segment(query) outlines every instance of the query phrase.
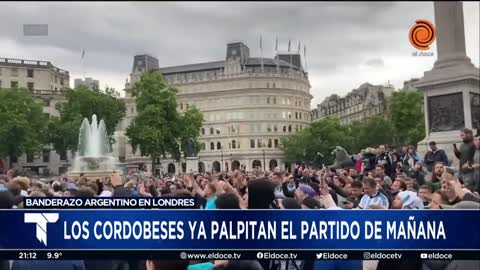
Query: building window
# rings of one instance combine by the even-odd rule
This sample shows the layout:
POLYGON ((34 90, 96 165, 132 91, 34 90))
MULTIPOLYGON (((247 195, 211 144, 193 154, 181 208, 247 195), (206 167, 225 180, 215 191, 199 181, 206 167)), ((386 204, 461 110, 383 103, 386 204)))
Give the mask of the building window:
POLYGON ((255 148, 255 141, 256 140, 252 139, 250 141, 250 146, 251 148, 255 148))
POLYGON ((270 97, 267 97, 267 104, 270 104, 270 97))
POLYGON ((34 70, 32 69, 27 69, 27 77, 29 78, 33 78, 34 76, 34 70))
POLYGON ((274 82, 273 84, 273 88, 276 88, 276 84, 274 82))
POLYGON ((214 130, 212 126, 210 129, 210 135, 213 135, 214 134, 214 130))
POLYGON ((206 146, 205 143, 201 143, 200 146, 200 150, 206 150, 206 146))
POLYGON ((50 150, 43 150, 42 154, 43 158, 43 162, 49 162, 49 160, 50 150))
POLYGON ((268 139, 268 148, 272 148, 272 139, 268 139))
POLYGON ((222 147, 220 142, 217 142, 217 150, 220 150, 222 147))
POLYGON ((257 148, 262 148, 262 141, 263 140, 259 139, 257 141, 257 148))
POLYGON ((232 140, 232 149, 236 149, 236 141, 234 140, 232 140))
POLYGON ((62 161, 66 161, 67 159, 67 151, 62 151, 59 156, 60 156, 60 160, 62 161))
POLYGON ((33 90, 34 88, 34 83, 33 82, 29 82, 27 83, 27 87, 29 90, 33 90))
POLYGON ((267 82, 266 86, 267 84, 267 88, 270 88, 270 84, 267 82))
POLYGON ((274 97, 272 98, 273 104, 276 104, 276 97, 274 97))
POLYGON ((64 78, 61 78, 60 80, 60 84, 63 85, 64 85, 64 78))
POLYGON ((295 119, 298 119, 298 114, 299 113, 295 112, 295 119))
POLYGON ((215 150, 215 145, 212 141, 210 144, 210 148, 211 150, 215 150))
POLYGON ((283 132, 287 132, 287 126, 285 124, 283 127, 283 132))
POLYGON ((33 163, 34 159, 34 157, 33 153, 29 152, 31 153, 27 153, 27 155, 26 159, 27 163, 33 163))
POLYGON ((14 77, 18 77, 18 69, 16 68, 12 68, 11 71, 11 76, 14 77))
POLYGON ((271 125, 268 125, 267 128, 267 132, 272 132, 272 128, 271 125))
POLYGON ((180 110, 183 110, 183 103, 180 103, 180 110))
POLYGON ((292 113, 290 112, 288 112, 288 119, 291 119, 292 117, 292 113))
POLYGON ((216 130, 216 134, 220 135, 218 134, 220 134, 220 129, 218 127, 216 130))
POLYGON ((288 127, 288 132, 292 132, 292 126, 290 124, 288 127))
POLYGON ((205 135, 205 128, 202 127, 201 130, 201 134, 204 135, 205 135))
POLYGON ((298 132, 298 125, 295 126, 295 131, 298 132))
POLYGON ((274 139, 274 148, 278 148, 278 147, 279 143, 278 145, 279 141, 278 139, 274 139))
POLYGON ((11 81, 11 88, 18 88, 18 82, 16 81, 11 81))
POLYGON ((279 131, 277 129, 277 126, 275 124, 273 127, 273 131, 275 132, 279 131))

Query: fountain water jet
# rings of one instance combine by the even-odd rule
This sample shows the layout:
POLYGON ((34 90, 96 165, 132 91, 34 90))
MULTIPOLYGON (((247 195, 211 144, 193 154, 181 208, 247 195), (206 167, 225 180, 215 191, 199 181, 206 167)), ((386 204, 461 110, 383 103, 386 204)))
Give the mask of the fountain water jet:
POLYGON ((78 176, 83 173, 86 178, 95 178, 109 176, 113 171, 117 171, 115 167, 116 160, 112 155, 112 151, 110 145, 104 120, 97 121, 97 116, 94 114, 90 123, 88 118, 84 118, 79 131, 79 136, 78 149, 73 164, 73 170, 68 173, 71 176, 78 176))

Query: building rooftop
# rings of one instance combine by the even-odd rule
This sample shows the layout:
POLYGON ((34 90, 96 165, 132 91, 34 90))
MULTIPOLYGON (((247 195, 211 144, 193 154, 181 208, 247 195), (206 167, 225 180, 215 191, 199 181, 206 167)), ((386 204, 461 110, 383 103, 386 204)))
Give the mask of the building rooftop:
POLYGON ((357 96, 361 98, 361 99, 365 99, 369 91, 377 91, 379 95, 379 98, 383 99, 385 97, 384 93, 380 90, 384 89, 384 86, 378 85, 373 85, 367 82, 362 84, 356 89, 354 89, 347 94, 343 97, 338 96, 337 94, 333 94, 324 99, 321 103, 319 103, 317 107, 329 106, 328 105, 330 101, 342 102, 346 102, 349 98, 357 96))
POLYGON ((23 66, 35 68, 47 68, 68 76, 69 72, 65 70, 56 67, 48 61, 34 60, 17 59, 11 58, 0 58, 0 65, 15 66, 23 66))
POLYGON ((194 64, 175 66, 159 68, 158 71, 159 71, 163 74, 181 73, 197 71, 211 70, 223 68, 224 66, 225 61, 217 61, 213 62, 209 62, 194 64))
MULTIPOLYGON (((167 67, 160 68, 157 70, 166 75, 178 73, 183 73, 200 71, 215 70, 219 69, 224 68, 225 62, 224 60, 222 61, 218 61, 201 63, 184 65, 167 67)), ((246 60, 245 66, 261 66, 261 57, 251 57, 246 60)), ((263 58, 263 62, 264 66, 276 66, 277 64, 276 59, 270 58, 263 58)), ((294 65, 287 62, 283 60, 279 60, 279 67, 289 68, 291 67, 298 70, 299 68, 294 65)))

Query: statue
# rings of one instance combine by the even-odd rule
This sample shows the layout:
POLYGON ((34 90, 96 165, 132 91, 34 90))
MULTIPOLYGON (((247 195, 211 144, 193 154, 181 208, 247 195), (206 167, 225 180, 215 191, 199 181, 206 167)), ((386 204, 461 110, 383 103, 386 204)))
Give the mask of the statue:
POLYGON ((196 157, 197 155, 197 151, 195 146, 195 142, 194 139, 190 138, 189 140, 188 138, 186 149, 186 156, 189 157, 196 157))
POLYGON ((343 147, 339 146, 335 146, 334 150, 331 153, 331 155, 335 155, 335 161, 333 165, 330 167, 337 168, 349 168, 354 167, 355 163, 354 164, 354 160, 351 155, 349 155, 345 149, 343 147))

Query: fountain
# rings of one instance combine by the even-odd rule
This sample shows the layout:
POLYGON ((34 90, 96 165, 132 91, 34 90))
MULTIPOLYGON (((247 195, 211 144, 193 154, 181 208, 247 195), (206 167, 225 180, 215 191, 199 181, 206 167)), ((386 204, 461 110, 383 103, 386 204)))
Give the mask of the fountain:
POLYGON ((115 171, 118 172, 115 167, 116 160, 112 155, 112 151, 110 145, 104 120, 97 121, 97 116, 93 114, 91 124, 87 118, 84 118, 79 131, 79 136, 78 149, 73 164, 73 169, 67 174, 70 176, 74 176, 78 177, 81 174, 88 178, 99 178, 109 176, 115 171))

